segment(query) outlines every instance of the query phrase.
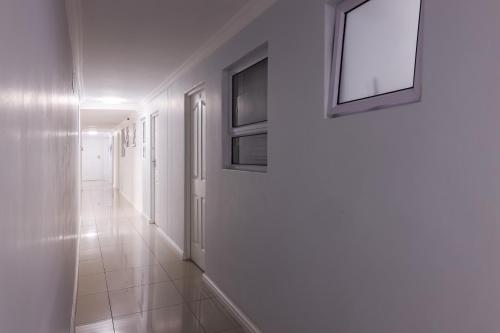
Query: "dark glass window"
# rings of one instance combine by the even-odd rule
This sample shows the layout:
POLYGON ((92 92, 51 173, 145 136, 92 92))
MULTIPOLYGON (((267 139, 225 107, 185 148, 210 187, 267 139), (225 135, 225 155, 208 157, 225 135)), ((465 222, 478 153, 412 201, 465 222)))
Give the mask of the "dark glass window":
POLYGON ((239 165, 244 165, 267 166, 267 134, 254 134, 256 135, 241 136, 232 138, 232 164, 239 165))
POLYGON ((233 127, 238 127, 267 121, 267 100, 268 60, 267 58, 254 65, 232 76, 232 123, 233 127))

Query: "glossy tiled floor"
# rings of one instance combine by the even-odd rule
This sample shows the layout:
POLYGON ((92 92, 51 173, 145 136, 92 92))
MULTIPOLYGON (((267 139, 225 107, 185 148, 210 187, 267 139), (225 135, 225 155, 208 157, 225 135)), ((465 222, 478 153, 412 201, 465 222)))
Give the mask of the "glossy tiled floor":
POLYGON ((193 264, 182 260, 175 250, 171 248, 155 226, 148 224, 134 208, 122 197, 114 192, 108 184, 97 182, 84 183, 82 198, 82 220, 80 240, 80 255, 76 321, 76 333, 205 333, 240 333, 244 332, 221 304, 213 296, 210 290, 201 279, 202 272, 193 264))

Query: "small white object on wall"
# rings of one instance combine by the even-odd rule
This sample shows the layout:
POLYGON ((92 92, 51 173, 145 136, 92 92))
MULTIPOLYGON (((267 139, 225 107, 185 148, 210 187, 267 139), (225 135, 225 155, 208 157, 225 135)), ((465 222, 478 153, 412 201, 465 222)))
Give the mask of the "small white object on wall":
POLYGON ((137 130, 136 123, 133 123, 132 126, 132 142, 131 146, 134 147, 136 147, 136 134, 137 130))

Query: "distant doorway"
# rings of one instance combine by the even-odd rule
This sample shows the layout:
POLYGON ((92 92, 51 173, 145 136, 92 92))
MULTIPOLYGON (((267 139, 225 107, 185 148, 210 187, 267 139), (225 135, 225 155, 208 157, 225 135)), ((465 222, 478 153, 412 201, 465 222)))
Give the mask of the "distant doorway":
POLYGON ((103 181, 111 183, 112 171, 112 157, 111 152, 112 142, 110 134, 89 134, 83 133, 82 138, 82 181, 103 181))

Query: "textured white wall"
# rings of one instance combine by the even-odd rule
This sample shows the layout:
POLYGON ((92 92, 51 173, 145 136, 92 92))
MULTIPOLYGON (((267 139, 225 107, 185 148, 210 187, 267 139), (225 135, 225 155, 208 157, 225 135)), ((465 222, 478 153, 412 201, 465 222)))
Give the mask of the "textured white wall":
POLYGON ((79 115, 72 89, 72 75, 73 71, 64 0, 2 0, 0 7, 0 183, 0 332, 17 333, 33 332, 42 333, 66 333, 70 331, 75 277, 77 234, 79 207, 79 115))
POLYGON ((162 226, 179 245, 183 245, 184 93, 200 82, 205 82, 207 91, 208 138, 207 193, 207 273, 231 299, 247 313, 264 332, 418 333, 423 332, 449 333, 496 332, 500 326, 500 260, 500 148, 500 93, 500 45, 498 41, 500 2, 491 0, 466 1, 434 0, 425 2, 424 23, 423 99, 420 103, 335 119, 325 119, 325 56, 328 46, 325 42, 325 0, 282 0, 204 62, 181 77, 168 90, 168 96, 158 105, 166 131, 162 157, 165 211, 162 226), (221 86, 222 70, 265 41, 269 43, 269 166, 266 174, 222 170, 221 135, 221 86))

